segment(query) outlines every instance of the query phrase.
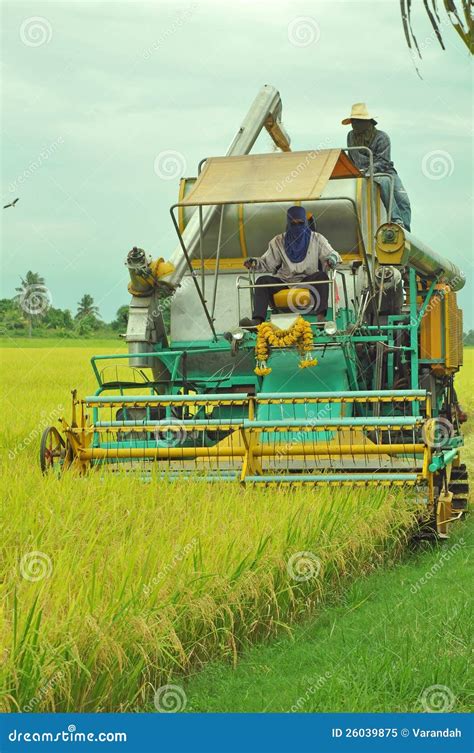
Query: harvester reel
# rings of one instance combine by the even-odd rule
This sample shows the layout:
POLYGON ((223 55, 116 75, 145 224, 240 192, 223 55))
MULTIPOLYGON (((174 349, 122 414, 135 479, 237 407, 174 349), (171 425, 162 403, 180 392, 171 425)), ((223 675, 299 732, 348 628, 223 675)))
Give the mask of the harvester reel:
POLYGON ((65 441, 55 426, 49 426, 43 432, 40 445, 40 465, 41 469, 44 474, 51 472, 59 474, 67 457, 68 453, 65 441))

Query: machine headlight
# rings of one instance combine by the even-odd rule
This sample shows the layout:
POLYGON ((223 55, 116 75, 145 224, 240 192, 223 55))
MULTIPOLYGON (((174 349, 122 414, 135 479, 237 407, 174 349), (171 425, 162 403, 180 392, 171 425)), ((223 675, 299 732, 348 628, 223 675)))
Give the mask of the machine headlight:
POLYGON ((330 320, 324 323, 324 333, 330 336, 335 335, 337 331, 337 327, 336 322, 330 320))

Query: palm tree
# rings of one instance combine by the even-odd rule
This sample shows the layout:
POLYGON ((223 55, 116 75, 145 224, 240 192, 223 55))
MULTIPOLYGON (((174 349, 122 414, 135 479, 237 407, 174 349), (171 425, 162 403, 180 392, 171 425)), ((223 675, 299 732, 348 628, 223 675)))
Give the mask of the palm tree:
POLYGON ((28 333, 31 338, 34 318, 44 314, 51 304, 50 294, 45 285, 45 279, 38 273, 33 272, 29 270, 24 278, 20 278, 22 284, 15 289, 17 293, 14 299, 26 316, 28 324, 28 333))
POLYGON ((115 329, 120 329, 124 331, 127 329, 128 320, 129 314, 129 306, 125 304, 121 306, 117 311, 116 315, 116 319, 112 323, 112 327, 115 329))
POLYGON ((37 273, 31 272, 33 271, 28 271, 25 278, 21 278, 21 286, 14 289, 18 292, 18 295, 14 298, 19 299, 23 295, 24 295, 28 288, 34 285, 45 285, 45 281, 43 277, 37 273))
MULTIPOLYGON (((444 51, 445 48, 440 28, 445 20, 441 18, 438 6, 443 5, 449 22, 458 34, 472 55, 474 48, 473 38, 474 24, 470 11, 470 0, 430 0, 423 0, 423 4, 438 41, 444 51)), ((421 59, 421 51, 411 25, 411 12, 412 0, 400 0, 401 11, 403 26, 407 43, 410 50, 415 50, 421 59)))
POLYGON ((94 318, 99 316, 99 311, 98 307, 94 304, 94 300, 92 296, 88 294, 84 294, 80 301, 78 303, 78 308, 76 316, 76 319, 80 319, 89 316, 93 316, 94 318))

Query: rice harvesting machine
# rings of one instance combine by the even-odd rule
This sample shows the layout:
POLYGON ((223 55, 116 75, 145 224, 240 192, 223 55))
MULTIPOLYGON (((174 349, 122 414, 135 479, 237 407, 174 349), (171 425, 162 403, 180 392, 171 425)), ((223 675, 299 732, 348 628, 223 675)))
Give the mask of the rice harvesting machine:
POLYGON ((462 364, 462 316, 455 294, 465 284, 462 271, 394 222, 382 204, 369 149, 370 171, 363 177, 351 161, 348 148, 322 148, 293 152, 281 119, 282 105, 278 91, 269 85, 262 87, 224 156, 204 158, 197 167, 197 177, 180 179, 178 202, 169 209, 179 243, 168 261, 153 258, 136 246, 127 255, 131 297, 126 338, 128 353, 93 356, 91 365, 98 383, 95 393, 81 399, 72 392, 72 418, 44 431, 39 459, 43 470, 142 469, 154 480, 187 478, 269 486, 304 484, 316 495, 321 484, 401 486, 428 511, 429 531, 446 538, 449 522, 461 516, 467 505, 467 472, 459 457, 463 442, 453 379, 462 364), (258 257, 266 250, 269 240, 284 230, 286 209, 299 202, 316 218, 317 228, 343 259, 328 279, 329 307, 325 322, 310 313, 308 288, 282 285, 259 333, 239 327, 240 317, 250 314, 258 278, 242 264, 247 256, 258 257), (263 128, 273 137, 274 152, 254 154, 250 151, 263 128))

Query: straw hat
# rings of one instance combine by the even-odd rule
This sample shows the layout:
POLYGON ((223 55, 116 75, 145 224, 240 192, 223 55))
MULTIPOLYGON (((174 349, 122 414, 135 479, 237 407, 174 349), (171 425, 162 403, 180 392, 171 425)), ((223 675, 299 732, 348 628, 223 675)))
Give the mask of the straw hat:
POLYGON ((368 112, 367 107, 365 103, 356 103, 352 105, 351 113, 350 117, 343 119, 342 122, 343 125, 349 125, 352 119, 368 120, 372 120, 375 125, 377 124, 373 117, 368 112))

